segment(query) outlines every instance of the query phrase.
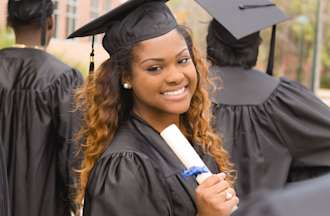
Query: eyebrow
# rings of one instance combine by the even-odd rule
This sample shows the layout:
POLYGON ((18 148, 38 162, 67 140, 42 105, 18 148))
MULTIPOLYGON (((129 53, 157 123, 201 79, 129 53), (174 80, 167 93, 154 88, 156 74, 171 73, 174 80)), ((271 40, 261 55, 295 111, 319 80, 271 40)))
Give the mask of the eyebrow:
MULTIPOLYGON (((147 61, 157 61, 162 62, 165 60, 161 58, 149 58, 147 59, 146 59, 140 62, 142 63, 139 64, 142 64, 147 61)), ((177 57, 183 53, 183 52, 188 51, 189 51, 187 47, 183 49, 177 54, 176 53, 176 57, 177 57)))

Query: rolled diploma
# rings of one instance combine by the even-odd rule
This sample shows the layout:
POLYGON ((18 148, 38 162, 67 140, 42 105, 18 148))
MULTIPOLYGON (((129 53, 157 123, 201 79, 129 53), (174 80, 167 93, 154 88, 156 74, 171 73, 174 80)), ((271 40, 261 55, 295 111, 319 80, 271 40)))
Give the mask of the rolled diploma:
MULTIPOLYGON (((177 127, 174 123, 163 130, 160 134, 162 137, 184 165, 187 169, 189 169, 193 167, 205 167, 207 168, 205 164, 201 159, 192 146, 186 138, 177 127)), ((209 171, 210 172, 199 174, 196 178, 197 181, 200 185, 204 180, 212 175, 213 174, 209 171)))

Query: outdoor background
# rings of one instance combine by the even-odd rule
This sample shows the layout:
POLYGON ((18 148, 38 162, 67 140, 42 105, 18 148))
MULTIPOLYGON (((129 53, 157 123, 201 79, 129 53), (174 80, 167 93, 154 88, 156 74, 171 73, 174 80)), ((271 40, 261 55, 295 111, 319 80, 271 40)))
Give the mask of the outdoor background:
MULTIPOLYGON (((313 90, 327 102, 330 103, 330 1, 328 0, 272 0, 292 18, 278 26, 275 64, 274 71, 276 77, 285 76, 291 79, 297 80, 309 88, 313 90)), ((91 39, 89 38, 66 40, 66 36, 79 27, 96 17, 112 9, 126 0, 55 0, 55 5, 56 31, 53 39, 48 49, 48 51, 72 66, 78 68, 86 75, 88 70, 89 56, 91 48, 91 39)), ((192 30, 195 41, 199 44, 203 52, 205 52, 205 39, 207 26, 210 18, 204 10, 192 0, 171 0, 168 4, 181 24, 187 24, 192 30)), ((12 31, 6 27, 6 18, 7 0, 0 0, 0 48, 11 46, 15 43, 12 31)), ((266 69, 271 28, 262 31, 263 42, 260 52, 260 56, 257 67, 260 69, 266 69)), ((102 36, 98 36, 96 46, 96 65, 98 65, 108 58, 107 54, 102 48, 100 44, 102 36)))

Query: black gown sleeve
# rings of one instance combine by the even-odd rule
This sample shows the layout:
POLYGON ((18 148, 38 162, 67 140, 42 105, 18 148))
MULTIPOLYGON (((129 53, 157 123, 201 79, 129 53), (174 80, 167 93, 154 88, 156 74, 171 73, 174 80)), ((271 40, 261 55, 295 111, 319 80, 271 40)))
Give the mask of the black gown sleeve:
POLYGON ((151 216, 160 215, 158 216, 172 215, 170 201, 163 183, 163 179, 159 177, 156 170, 151 163, 145 156, 130 152, 123 153, 114 153, 110 156, 99 161, 94 169, 89 182, 84 202, 84 207, 83 216, 110 216, 151 216))
POLYGON ((64 199, 68 209, 74 210, 74 203, 72 197, 74 196, 77 179, 77 174, 75 170, 79 169, 80 159, 78 144, 74 140, 74 135, 79 129, 81 124, 80 123, 81 116, 79 112, 74 111, 74 94, 76 89, 83 83, 83 79, 80 73, 73 69, 65 73, 58 79, 50 89, 52 100, 51 106, 53 111, 54 127, 56 131, 57 147, 57 163, 58 173, 61 179, 62 188, 64 188, 62 199, 64 199))
POLYGON ((297 82, 282 79, 283 91, 278 92, 278 103, 271 112, 274 124, 285 142, 293 158, 293 164, 291 172, 293 176, 289 177, 294 181, 316 176, 326 172, 330 172, 330 108, 326 105, 311 92, 297 82), (304 176, 307 173, 312 176, 304 176))

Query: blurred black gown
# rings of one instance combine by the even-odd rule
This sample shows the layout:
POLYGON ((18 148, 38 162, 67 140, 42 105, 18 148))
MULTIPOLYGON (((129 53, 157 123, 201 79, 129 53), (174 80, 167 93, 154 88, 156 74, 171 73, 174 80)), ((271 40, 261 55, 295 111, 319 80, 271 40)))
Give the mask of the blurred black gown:
POLYGON ((9 190, 7 176, 7 168, 5 158, 4 150, 4 146, 0 141, 0 215, 3 216, 10 216, 9 194, 9 190))
POLYGON ((250 196, 247 202, 241 203, 239 210, 235 212, 232 216, 312 216, 329 216, 330 208, 329 202, 330 198, 330 175, 326 175, 324 176, 301 182, 286 188, 285 190, 277 190, 273 192, 267 191, 255 193, 250 196))
MULTIPOLYGON (((185 179, 181 174, 185 169, 183 165, 161 137, 158 133, 140 118, 132 114, 126 122, 122 123, 111 144, 96 163, 90 176, 84 201, 84 216, 163 216, 167 215, 184 216, 195 216, 197 212, 194 199, 195 190, 197 183, 194 177, 189 177, 185 179)), ((197 151, 210 170, 214 173, 218 173, 218 169, 213 159, 208 155, 201 152, 197 146, 194 146, 197 151)))
POLYGON ((211 91, 211 96, 213 103, 213 112, 215 116, 215 127, 224 138, 224 145, 229 152, 238 172, 237 191, 241 199, 251 192, 264 188, 271 189, 281 188, 289 182, 294 182, 317 176, 330 171, 330 108, 322 102, 308 90, 298 83, 284 78, 278 79, 255 70, 247 70, 237 67, 215 67, 210 68, 211 79, 215 81, 216 85, 224 88, 211 91), (220 75, 222 81, 218 80, 220 75))
POLYGON ((72 112, 73 92, 83 81, 79 72, 64 64, 52 56, 41 50, 26 48, 8 48, 0 51, 0 139, 4 145, 7 164, 10 199, 12 215, 19 216, 59 216, 68 215, 71 207, 69 191, 73 183, 71 168, 74 161, 74 146, 71 138, 78 125, 79 118, 72 112))

